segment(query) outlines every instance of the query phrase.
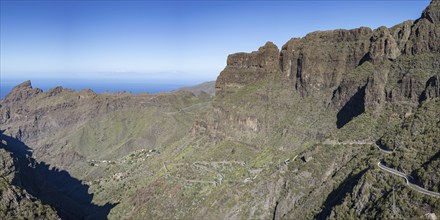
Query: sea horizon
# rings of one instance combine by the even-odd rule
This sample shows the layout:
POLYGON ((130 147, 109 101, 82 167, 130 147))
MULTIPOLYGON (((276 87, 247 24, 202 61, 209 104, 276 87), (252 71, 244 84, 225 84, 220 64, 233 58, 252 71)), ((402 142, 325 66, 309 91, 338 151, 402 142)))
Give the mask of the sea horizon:
POLYGON ((129 92, 134 94, 145 93, 153 94, 163 92, 170 92, 184 87, 193 86, 203 83, 203 82, 214 81, 215 79, 210 80, 206 79, 179 80, 169 81, 171 80, 156 79, 152 80, 146 79, 131 79, 127 80, 115 79, 23 79, 0 79, 0 99, 5 98, 11 91, 14 87, 28 80, 31 80, 32 88, 39 88, 46 92, 51 89, 59 86, 77 91, 88 89, 90 89, 99 94, 107 92, 129 92))

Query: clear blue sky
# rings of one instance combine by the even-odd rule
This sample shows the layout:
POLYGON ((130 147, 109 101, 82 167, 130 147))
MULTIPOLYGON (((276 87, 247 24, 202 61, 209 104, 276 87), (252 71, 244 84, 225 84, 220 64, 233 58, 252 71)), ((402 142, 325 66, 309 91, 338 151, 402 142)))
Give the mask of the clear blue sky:
POLYGON ((341 28, 348 29, 364 26, 375 28, 384 25, 389 27, 409 19, 417 19, 430 1, 356 1, 351 1, 218 1, 212 2, 190 1, 60 1, 1 1, 1 77, 26 79, 45 78, 105 78, 145 80, 154 79, 189 79, 214 80, 225 65, 227 55, 236 52, 249 52, 257 49, 267 41, 272 41, 280 47, 292 37, 302 37, 308 32, 341 28))

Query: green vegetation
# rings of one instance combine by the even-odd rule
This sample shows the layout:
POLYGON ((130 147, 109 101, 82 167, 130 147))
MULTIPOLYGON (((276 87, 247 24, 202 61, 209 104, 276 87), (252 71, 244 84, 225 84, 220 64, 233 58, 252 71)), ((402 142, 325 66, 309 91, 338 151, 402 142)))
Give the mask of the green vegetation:
MULTIPOLYGON (((349 31, 316 32, 292 41, 279 61, 283 67, 290 65, 292 72, 283 73, 278 64, 278 50, 273 45, 251 55, 242 54, 236 57, 237 65, 227 66, 217 82, 221 95, 213 97, 182 91, 152 95, 112 94, 97 95, 90 91, 61 91, 57 94, 32 92, 28 86, 23 85, 24 92, 17 91, 17 103, 0 102, 0 120, 11 136, 15 136, 33 149, 32 156, 56 169, 65 170, 88 185, 89 193, 93 193, 93 205, 117 204, 110 212, 109 219, 373 219, 418 219, 440 215, 440 199, 425 195, 409 187, 403 178, 384 171, 378 167, 378 162, 411 175, 417 184, 428 190, 440 192, 440 102, 437 79, 427 80, 438 75, 440 59, 437 41, 412 41, 397 34, 398 39, 392 39, 385 28, 373 33, 366 28, 349 31), (432 93, 426 100, 422 97, 428 87, 432 93), (389 153, 379 150, 376 144, 393 151, 389 153)), ((14 162, 0 163, 5 169, 11 167, 11 172, 2 174, 0 181, 0 192, 7 201, 0 204, 0 218, 52 218, 57 215, 51 209, 11 184, 14 162), (16 204, 11 211, 9 203, 16 204)), ((431 23, 406 33, 429 37, 438 30, 438 24, 431 23)))
POLYGON ((29 194, 25 191, 16 186, 12 185, 13 171, 14 167, 10 167, 4 166, 8 164, 12 164, 12 159, 6 151, 0 148, 0 157, 2 164, 0 165, 2 173, 0 175, 0 219, 57 219, 59 218, 56 212, 53 208, 48 205, 44 205, 41 201, 34 197, 29 194), (10 175, 4 176, 7 172, 10 175))
POLYGON ((412 173, 422 186, 433 191, 438 191, 440 186, 438 181, 440 173, 438 164, 440 152, 439 146, 440 140, 440 103, 438 99, 433 100, 425 103, 417 109, 415 113, 405 119, 402 124, 398 125, 381 139, 382 144, 390 149, 394 149, 395 153, 392 158, 387 158, 390 164, 394 167, 401 169, 407 173, 412 173))

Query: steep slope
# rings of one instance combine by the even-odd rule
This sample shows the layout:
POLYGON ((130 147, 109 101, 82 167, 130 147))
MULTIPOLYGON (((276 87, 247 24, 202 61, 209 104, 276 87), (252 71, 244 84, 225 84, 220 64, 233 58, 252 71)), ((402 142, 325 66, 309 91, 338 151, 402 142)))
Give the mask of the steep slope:
POLYGON ((189 91, 198 96, 201 95, 206 94, 212 96, 216 95, 215 94, 215 81, 208 81, 210 82, 205 82, 198 85, 193 86, 189 87, 186 87, 178 89, 179 90, 185 91, 189 91))
MULTIPOLYGON (((184 157, 177 154, 174 163, 164 168, 165 176, 179 176, 171 181, 164 179, 157 180, 154 184, 166 186, 162 190, 179 199, 158 201, 142 199, 142 195, 151 195, 150 187, 145 187, 135 198, 142 202, 134 206, 142 210, 142 203, 153 204, 154 210, 175 209, 183 217, 204 216, 238 218, 322 218, 337 217, 355 218, 363 216, 367 218, 386 217, 419 217, 434 213, 438 215, 437 199, 428 197, 410 189, 396 177, 386 175, 387 181, 380 181, 386 174, 377 169, 377 162, 384 157, 373 144, 392 129, 402 124, 411 113, 432 105, 439 98, 436 80, 440 67, 439 47, 438 43, 439 23, 428 19, 423 15, 416 21, 407 21, 391 28, 381 27, 375 30, 365 28, 319 32, 312 33, 301 39, 292 39, 280 50, 270 42, 255 52, 233 54, 228 57, 227 65, 216 81, 216 97, 210 110, 195 121, 192 132, 204 144, 195 151, 191 145, 181 150, 184 157), (389 191, 394 181, 401 184, 396 193, 410 195, 399 200, 399 206, 409 208, 393 212, 386 205, 392 203, 389 191), (207 193, 194 193, 193 187, 207 193), (182 204, 194 204, 190 210, 182 204), (233 194, 224 193, 233 189, 233 194), (289 163, 294 157, 296 162, 289 163)), ((432 150, 425 158, 434 164, 435 170, 438 133, 434 131, 423 138, 432 150)), ((158 211, 145 213, 140 215, 169 218, 175 215, 158 211)), ((438 1, 433 1, 424 13, 436 14, 438 1)), ((163 198, 154 192, 152 198, 163 198)), ((435 113, 439 108, 431 107, 435 113)), ((437 117, 426 116, 430 120, 437 117)))
POLYGON ((18 173, 18 169, 14 166, 14 162, 9 152, 3 149, 5 144, 0 143, 0 172, 1 170, 0 177, 0 218, 3 219, 59 219, 56 211, 48 205, 44 205, 40 200, 32 196, 18 186, 13 185, 13 180, 18 173))
MULTIPOLYGON (((129 157, 120 167, 109 168, 103 165, 113 165, 115 160, 128 157, 132 153, 142 151, 152 151, 160 153, 162 147, 176 142, 188 133, 191 127, 193 118, 199 110, 210 103, 210 96, 196 97, 192 93, 183 91, 153 95, 144 94, 134 95, 125 93, 105 94, 99 95, 90 90, 86 90, 78 92, 60 87, 44 92, 39 89, 34 89, 29 81, 16 86, 0 103, 1 121, 2 129, 5 129, 2 139, 7 139, 24 149, 30 148, 32 152, 33 169, 28 168, 27 159, 20 160, 25 174, 20 182, 27 191, 51 205, 64 204, 57 208, 64 218, 70 219, 87 218, 101 218, 121 199, 114 195, 131 192, 125 186, 115 185, 120 188, 97 195, 88 191, 91 184, 124 171, 128 173, 134 159, 129 157), (34 183, 31 179, 40 180, 34 183)), ((19 154, 21 158, 30 157, 23 154, 19 154)), ((93 185, 91 189, 95 190, 93 185)))
MULTIPOLYGON (((92 159, 99 160, 107 160, 117 158, 127 154, 134 150, 158 148, 161 144, 170 144, 186 134, 191 124, 191 117, 197 109, 209 103, 209 97, 198 98, 188 92, 165 93, 156 95, 143 94, 135 95, 126 93, 97 95, 91 89, 78 92, 60 87, 43 92, 39 89, 34 89, 29 81, 16 86, 2 101, 1 115, 0 119, 6 134, 24 142, 34 150, 34 156, 38 159, 60 168, 70 168, 78 162, 85 162, 92 159), (164 135, 156 135, 160 133, 164 135)), ((84 174, 81 170, 80 174, 84 174)))
POLYGON ((439 168, 440 149, 438 146, 440 142, 440 138, 438 134, 440 133, 440 99, 434 99, 423 104, 414 114, 407 117, 402 124, 386 134, 381 140, 382 144, 389 149, 393 150, 394 154, 388 159, 388 163, 394 167, 406 173, 414 174, 420 185, 428 189, 435 191, 440 192, 440 186, 438 181, 440 177, 439 168))
MULTIPOLYGON (((376 147, 375 157, 379 159, 371 162, 379 161, 396 170, 407 174, 411 176, 411 181, 422 188, 434 192, 438 192, 438 172, 439 167, 438 163, 439 139, 439 103, 440 99, 437 98, 426 102, 415 110, 415 114, 409 115, 399 124, 393 129, 389 131, 379 140, 379 144, 384 148, 391 149, 393 153, 389 154, 378 152, 376 147)), ((440 197, 424 195, 418 190, 413 187, 408 185, 405 179, 381 170, 376 169, 367 171, 366 175, 361 176, 359 182, 353 185, 353 190, 342 195, 342 202, 332 207, 331 216, 335 218, 352 218, 358 216, 364 216, 367 218, 397 218, 420 219, 434 219, 440 214, 440 197), (350 207, 355 207, 355 213, 350 207)))
POLYGON ((302 38, 291 39, 280 49, 270 42, 251 53, 239 53, 230 55, 215 84, 216 97, 195 96, 189 92, 178 92, 155 95, 108 94, 98 95, 90 91, 77 92, 57 87, 47 92, 32 88, 29 82, 19 85, 1 102, 0 121, 5 133, 25 143, 32 148, 36 159, 67 170, 74 177, 86 182, 93 195, 93 204, 118 204, 109 212, 109 218, 116 219, 197 219, 201 218, 260 219, 321 219, 434 218, 440 215, 439 198, 423 194, 409 187, 403 178, 386 172, 377 166, 380 160, 390 167, 411 175, 419 186, 432 191, 438 191, 440 92, 439 88, 440 58, 440 0, 433 0, 417 21, 406 21, 391 28, 381 27, 375 30, 368 28, 314 32, 302 38), (375 144, 394 151, 390 154, 378 149, 375 144))

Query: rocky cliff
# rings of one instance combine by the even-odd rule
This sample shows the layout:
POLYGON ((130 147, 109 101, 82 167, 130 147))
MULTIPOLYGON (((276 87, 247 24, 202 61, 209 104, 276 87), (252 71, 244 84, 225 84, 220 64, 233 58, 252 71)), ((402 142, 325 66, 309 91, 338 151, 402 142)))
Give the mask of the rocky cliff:
MULTIPOLYGON (((281 51, 270 41, 256 52, 231 54, 228 58, 226 67, 220 74, 216 82, 216 94, 220 97, 261 80, 274 75, 278 75, 278 81, 288 81, 294 91, 303 97, 310 96, 324 96, 325 101, 331 98, 332 107, 339 111, 357 112, 355 116, 365 112, 366 108, 376 108, 387 102, 397 102, 406 101, 416 104, 425 99, 425 94, 438 97, 434 91, 428 92, 437 77, 440 63, 438 54, 440 50, 440 23, 438 19, 439 10, 438 1, 433 1, 416 21, 407 21, 390 28, 380 27, 374 30, 365 27, 349 30, 320 31, 311 33, 302 38, 293 38, 283 45, 281 51)), ((342 126, 350 120, 345 119, 337 127, 342 126)))
POLYGON ((236 89, 242 88, 246 85, 257 81, 263 79, 270 74, 276 74, 279 69, 279 56, 280 58, 279 49, 272 42, 268 42, 257 51, 249 54, 245 53, 237 53, 228 56, 226 68, 220 74, 216 81, 216 95, 221 96, 236 89))
MULTIPOLYGON (((216 96, 198 95, 182 91, 153 95, 145 94, 135 95, 126 93, 96 94, 92 90, 75 91, 59 87, 46 92, 33 88, 29 81, 17 86, 0 104, 0 125, 5 131, 6 138, 32 152, 20 165, 25 173, 17 184, 49 204, 71 204, 81 211, 78 217, 90 217, 88 210, 100 209, 112 219, 198 219, 202 218, 223 219, 386 219, 394 218, 433 219, 440 215, 440 199, 423 194, 407 185, 403 178, 384 172, 377 165, 380 160, 394 169, 412 176, 419 186, 435 192, 440 189, 438 184, 440 75, 439 0, 433 0, 417 21, 406 21, 393 27, 367 28, 313 32, 302 38, 291 39, 280 49, 270 41, 254 52, 233 54, 228 57, 226 66, 216 81, 216 96), (67 178, 72 187, 61 187, 67 178), (393 151, 385 154, 377 145, 393 151), (35 184, 29 179, 36 179, 45 184, 35 184), (76 189, 80 189, 82 197, 77 197, 76 189)), ((55 207, 62 217, 71 216, 69 206, 55 207)), ((8 170, 11 162, 5 162, 3 170, 8 170)))
MULTIPOLYGON (((316 155, 327 154, 335 146, 344 146, 349 143, 351 151, 344 147, 344 160, 337 162, 327 157, 315 162, 303 161, 324 170, 316 176, 316 170, 293 165, 294 179, 285 180, 286 176, 280 177, 270 176, 274 181, 270 186, 272 190, 279 190, 278 180, 291 185, 278 192, 282 196, 270 206, 274 213, 273 219, 304 218, 304 208, 314 209, 315 202, 323 205, 312 215, 316 218, 353 218, 364 216, 368 218, 389 217, 395 215, 415 218, 423 216, 419 206, 429 203, 433 211, 439 208, 428 201, 415 193, 403 199, 413 200, 417 203, 401 209, 398 214, 385 208, 386 204, 377 200, 367 202, 371 196, 388 200, 388 195, 380 194, 380 186, 389 189, 390 183, 373 184, 383 177, 375 171, 372 160, 382 156, 370 153, 365 147, 353 147, 359 143, 374 143, 382 137, 388 137, 388 145, 409 138, 413 152, 423 151, 427 155, 411 159, 414 155, 404 157, 404 163, 412 165, 405 171, 419 177, 419 184, 437 190, 435 183, 436 175, 430 175, 438 169, 435 161, 438 156, 438 135, 433 134, 438 130, 438 118, 426 116, 438 112, 438 79, 440 71, 440 25, 438 18, 440 1, 434 0, 416 21, 407 21, 389 28, 381 27, 374 30, 363 27, 351 30, 322 31, 311 33, 304 37, 291 39, 279 49, 270 41, 253 53, 240 53, 229 55, 225 69, 220 74, 216 82, 216 97, 213 102, 211 111, 195 120, 192 131, 194 135, 209 136, 215 140, 242 144, 256 150, 274 146, 281 151, 292 152, 311 141, 317 143, 316 152, 305 155, 316 155), (425 125, 418 134, 407 132, 394 139, 390 138, 399 128, 408 129, 408 121, 423 118, 425 125), (321 183, 321 187, 315 187, 316 192, 304 197, 304 185, 321 183), (340 207, 355 207, 356 213, 344 215, 340 207), (326 201, 317 202, 315 198, 330 192, 326 201), (322 147, 322 143, 332 143, 331 146, 322 147), (294 192, 301 187, 302 193, 294 192)), ((242 213, 253 217, 251 207, 242 213)), ((410 155, 401 149, 397 155, 410 155)), ((273 197, 267 196, 263 201, 271 201, 273 197)), ((438 210, 426 216, 436 216, 438 210)), ((406 191, 403 184, 400 189, 406 191)))
MULTIPOLYGON (((338 30, 313 32, 302 38, 293 38, 283 45, 281 51, 270 41, 256 52, 231 54, 228 58, 227 66, 218 78, 216 86, 218 95, 230 91, 247 83, 252 83, 257 79, 261 79, 270 74, 280 74, 286 79, 291 80, 295 90, 305 96, 318 90, 327 89, 333 90, 341 85, 346 77, 365 62, 370 62, 374 64, 382 64, 388 61, 395 63, 399 57, 428 53, 439 53, 440 45, 438 38, 440 34, 440 25, 438 19, 439 10, 438 1, 433 1, 417 21, 407 21, 390 28, 383 27, 373 30, 364 27, 351 30, 338 30)), ((405 90, 404 85, 400 93, 406 94, 408 98, 410 92, 405 90)), ((433 60, 432 66, 438 65, 438 60, 433 60)), ((418 88, 415 94, 420 94, 422 88, 418 88)))

